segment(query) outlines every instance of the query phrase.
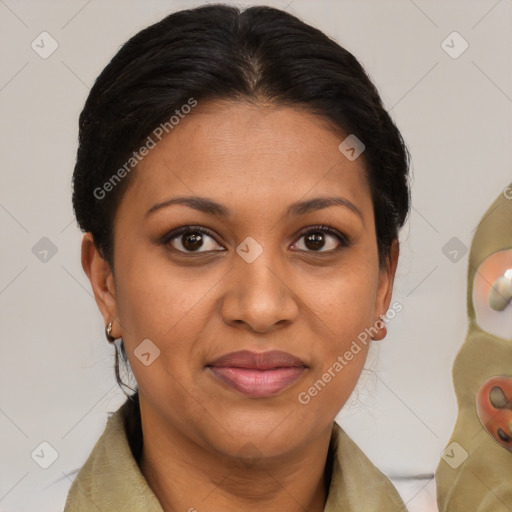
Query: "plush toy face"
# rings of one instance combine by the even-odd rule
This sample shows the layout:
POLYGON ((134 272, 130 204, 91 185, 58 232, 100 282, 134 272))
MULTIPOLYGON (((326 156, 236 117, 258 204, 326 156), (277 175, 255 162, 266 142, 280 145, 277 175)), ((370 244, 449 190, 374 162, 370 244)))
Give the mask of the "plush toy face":
MULTIPOLYGON (((512 340, 512 249, 499 251, 487 257, 479 267, 474 278, 472 296, 476 321, 481 329, 505 340, 512 340)), ((476 407, 478 417, 482 425, 495 441, 508 450, 512 452, 512 376, 502 376, 489 377, 482 385, 476 394, 476 407)))
POLYGON ((477 414, 482 425, 489 434, 502 446, 512 452, 512 377, 502 376, 496 376, 487 380, 478 391, 476 399, 477 414))
POLYGON ((466 338, 455 359, 453 367, 453 380, 458 406, 458 418, 451 437, 447 444, 436 472, 437 500, 440 512, 511 512, 512 493, 512 182, 493 203, 482 218, 475 232, 469 253, 468 270, 468 285, 466 297, 469 323, 466 338))

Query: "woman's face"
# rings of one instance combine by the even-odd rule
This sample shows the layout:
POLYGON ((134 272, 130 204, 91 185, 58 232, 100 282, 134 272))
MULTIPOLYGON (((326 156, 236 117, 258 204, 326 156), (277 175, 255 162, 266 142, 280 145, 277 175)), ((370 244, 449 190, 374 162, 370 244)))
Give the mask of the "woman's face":
POLYGON ((354 388, 366 359, 369 342, 352 344, 389 307, 397 250, 387 268, 379 268, 372 202, 362 157, 350 160, 337 148, 344 138, 321 118, 289 108, 257 107, 243 103, 213 102, 199 106, 185 118, 141 161, 115 215, 114 278, 98 253, 84 242, 84 258, 105 323, 114 320, 113 335, 122 337, 138 385, 143 421, 161 425, 203 447, 235 457, 249 443, 263 456, 276 456, 305 444, 328 429, 354 388), (283 351, 290 355, 277 354, 258 357, 271 351, 283 351), (191 232, 171 234, 187 226, 191 232), (332 232, 323 232, 317 225, 327 226, 332 232))

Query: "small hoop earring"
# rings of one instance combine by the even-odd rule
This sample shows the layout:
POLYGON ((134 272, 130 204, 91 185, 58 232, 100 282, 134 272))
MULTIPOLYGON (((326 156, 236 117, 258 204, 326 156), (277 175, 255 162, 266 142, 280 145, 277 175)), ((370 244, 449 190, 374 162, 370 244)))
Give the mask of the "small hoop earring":
POLYGON ((379 321, 378 321, 380 324, 379 329, 380 331, 379 338, 376 339, 379 340, 379 341, 383 339, 387 336, 387 327, 383 319, 384 315, 380 315, 379 317, 379 321))
POLYGON ((109 343, 113 343, 115 340, 115 338, 111 335, 112 327, 112 321, 106 326, 105 330, 105 334, 107 339, 109 343))

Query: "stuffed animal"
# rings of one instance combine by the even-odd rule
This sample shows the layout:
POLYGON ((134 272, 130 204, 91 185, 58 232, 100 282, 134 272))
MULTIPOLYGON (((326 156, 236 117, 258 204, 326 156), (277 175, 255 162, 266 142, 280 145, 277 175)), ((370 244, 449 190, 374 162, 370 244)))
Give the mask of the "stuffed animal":
POLYGON ((469 324, 466 338, 455 359, 453 366, 453 381, 458 404, 458 416, 454 430, 436 470, 437 500, 439 512, 512 512, 512 183, 494 201, 479 223, 472 241, 468 264, 467 307, 469 324))

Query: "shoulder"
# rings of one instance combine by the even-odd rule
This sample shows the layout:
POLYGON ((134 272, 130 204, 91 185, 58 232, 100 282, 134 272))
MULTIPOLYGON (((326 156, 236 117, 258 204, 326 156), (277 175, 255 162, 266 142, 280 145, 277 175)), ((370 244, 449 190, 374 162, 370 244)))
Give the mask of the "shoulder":
POLYGON ((134 457, 126 429, 125 418, 129 406, 125 402, 108 420, 105 429, 93 448, 88 458, 78 473, 70 488, 65 505, 64 512, 85 512, 96 506, 99 510, 142 512, 142 511, 163 512, 161 506, 145 480, 134 457))
POLYGON ((389 478, 376 467, 365 454, 338 424, 334 422, 331 443, 331 448, 333 452, 333 460, 332 475, 328 500, 325 512, 333 512, 337 510, 345 510, 349 512, 363 510, 367 512, 397 512, 401 511, 408 512, 398 492, 391 482, 389 478))

